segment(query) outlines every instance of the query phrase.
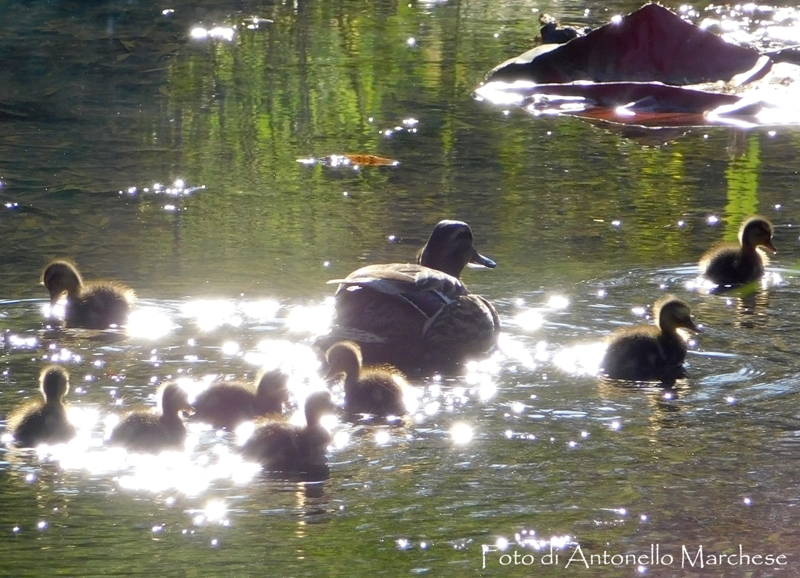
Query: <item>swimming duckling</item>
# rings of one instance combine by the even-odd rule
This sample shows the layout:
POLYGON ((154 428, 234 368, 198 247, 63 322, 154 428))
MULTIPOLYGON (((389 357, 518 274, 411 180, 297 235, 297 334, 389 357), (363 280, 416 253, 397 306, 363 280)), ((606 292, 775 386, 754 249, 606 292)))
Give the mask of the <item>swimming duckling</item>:
POLYGON ((684 328, 694 332, 700 331, 691 318, 689 306, 681 300, 673 296, 665 296, 653 306, 655 326, 647 326, 643 325, 617 330, 608 338, 608 346, 601 365, 602 373, 612 379, 645 381, 670 379, 680 376, 683 370, 683 364, 687 351, 686 343, 679 333, 677 328, 684 328))
POLYGON ((198 395, 192 404, 195 410, 192 420, 211 424, 215 428, 232 430, 244 422, 265 415, 282 413, 283 405, 288 399, 287 381, 289 376, 283 371, 277 369, 266 373, 260 379, 255 390, 250 383, 233 382, 213 384, 198 395))
POLYGON ((166 449, 178 450, 182 449, 186 436, 186 429, 180 412, 190 412, 194 409, 189 403, 187 393, 177 383, 169 383, 161 388, 159 400, 160 414, 145 410, 141 410, 128 413, 112 431, 109 440, 110 444, 123 446, 132 451, 151 453, 157 453, 166 449))
POLYGON ((331 442, 330 432, 320 423, 322 416, 336 411, 328 391, 317 391, 308 396, 304 405, 306 425, 300 426, 281 421, 267 420, 261 423, 242 446, 241 451, 246 458, 259 462, 268 470, 287 471, 312 471, 326 467, 326 451, 331 442))
POLYGON ((52 444, 67 442, 76 436, 76 429, 68 420, 66 407, 63 400, 69 389, 68 374, 63 368, 56 366, 51 366, 44 369, 40 375, 40 389, 44 399, 27 403, 13 411, 8 417, 7 426, 14 438, 16 445, 20 447, 33 447, 43 443, 52 444))
POLYGON ((92 329, 105 329, 114 325, 119 326, 125 324, 135 298, 134 292, 128 287, 115 281, 106 281, 84 284, 80 275, 75 266, 67 261, 58 260, 50 263, 44 271, 41 280, 50 293, 51 306, 55 305, 66 292, 65 326, 92 329))
POLYGON ((368 367, 364 367, 360 347, 354 342, 343 341, 335 344, 325 353, 329 368, 328 377, 344 373, 344 409, 351 414, 370 414, 381 417, 403 415, 407 413, 405 402, 406 391, 410 387, 404 375, 394 367, 388 365, 368 367))
POLYGON ((364 359, 369 363, 389 363, 406 371, 445 369, 460 365, 467 357, 483 354, 494 345, 500 330, 499 316, 490 302, 478 295, 471 294, 458 277, 469 262, 494 269, 495 262, 480 254, 474 246, 472 231, 468 224, 460 221, 442 220, 435 226, 427 242, 418 255, 418 264, 400 263, 378 264, 360 268, 343 279, 328 281, 340 284, 335 296, 335 319, 330 335, 320 341, 323 349, 341 340, 356 341, 361 348, 364 359))
POLYGON ((769 261, 768 255, 760 247, 765 247, 774 253, 778 252, 772 242, 773 226, 766 218, 755 216, 744 221, 739 230, 739 245, 729 243, 720 245, 709 250, 702 256, 699 263, 701 274, 711 281, 719 285, 741 285, 753 282, 761 278, 769 261))

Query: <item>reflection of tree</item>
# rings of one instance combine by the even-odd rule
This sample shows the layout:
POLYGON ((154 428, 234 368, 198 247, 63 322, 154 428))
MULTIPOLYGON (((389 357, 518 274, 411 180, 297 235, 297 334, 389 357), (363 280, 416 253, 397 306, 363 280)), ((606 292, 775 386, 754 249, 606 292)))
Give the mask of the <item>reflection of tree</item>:
POLYGON ((757 213, 759 173, 761 163, 760 156, 760 144, 758 134, 748 134, 742 144, 742 153, 734 157, 727 166, 725 174, 728 190, 728 201, 725 208, 725 240, 734 242, 738 241, 738 231, 741 224, 747 217, 757 213))

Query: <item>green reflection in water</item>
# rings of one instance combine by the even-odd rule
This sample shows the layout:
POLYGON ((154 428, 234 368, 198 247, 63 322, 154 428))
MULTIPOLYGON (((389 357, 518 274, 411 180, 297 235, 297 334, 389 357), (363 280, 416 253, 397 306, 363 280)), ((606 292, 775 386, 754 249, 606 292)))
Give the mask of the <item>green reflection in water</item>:
POLYGON ((733 242, 738 241, 738 231, 741 224, 746 218, 757 213, 758 205, 759 172, 761 164, 760 154, 761 150, 759 138, 757 134, 748 134, 741 154, 732 159, 725 171, 725 175, 728 188, 728 202, 725 208, 725 240, 733 242))

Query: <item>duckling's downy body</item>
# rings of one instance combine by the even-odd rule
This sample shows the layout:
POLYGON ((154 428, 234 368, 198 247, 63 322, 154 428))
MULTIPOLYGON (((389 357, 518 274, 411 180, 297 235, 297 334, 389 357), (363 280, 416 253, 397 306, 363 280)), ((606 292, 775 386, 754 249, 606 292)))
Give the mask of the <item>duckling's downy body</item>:
POLYGON ((462 363, 466 358, 484 353, 493 346, 500 330, 499 318, 493 306, 485 298, 470 293, 458 278, 468 262, 492 268, 497 264, 478 253, 474 246, 472 232, 467 223, 446 220, 437 224, 418 257, 418 264, 382 264, 367 266, 353 272, 344 279, 329 281, 340 285, 336 293, 334 325, 325 346, 345 339, 359 343, 365 361, 370 364, 389 363, 407 371, 445 369, 462 363))
POLYGON ((323 416, 336 410, 327 391, 318 391, 309 395, 305 402, 304 409, 306 420, 306 426, 300 426, 277 420, 266 420, 257 427, 241 448, 242 454, 247 458, 260 463, 265 469, 275 471, 310 472, 326 467, 326 451, 331 442, 330 432, 319 422, 323 416))
POLYGON ((763 247, 775 253, 778 251, 772 243, 773 225, 765 218, 756 216, 745 220, 739 230, 739 244, 728 243, 720 245, 709 250, 702 256, 699 265, 702 276, 719 285, 742 285, 756 281, 764 275, 765 267, 770 260, 761 248, 763 247))
POLYGON ((69 421, 67 415, 67 409, 63 401, 69 389, 68 374, 64 369, 56 366, 51 366, 43 370, 40 375, 40 388, 43 399, 28 403, 16 409, 8 416, 7 425, 14 438, 16 445, 20 447, 34 447, 41 444, 54 444, 67 442, 76 436, 76 429, 69 421))
POLYGON ((96 282, 85 284, 75 266, 67 261, 54 261, 48 265, 42 276, 42 281, 50 294, 51 306, 55 305, 64 294, 66 294, 65 317, 65 325, 68 327, 94 329, 103 329, 126 324, 135 297, 133 291, 123 284, 111 281, 96 282))
POLYGON ((672 296, 667 296, 654 305, 655 326, 637 326, 616 331, 609 337, 607 350, 601 365, 602 373, 612 379, 635 380, 639 381, 666 380, 680 376, 683 370, 683 364, 687 351, 686 343, 678 332, 678 328, 684 328, 694 332, 700 331, 691 319, 689 306, 684 302, 672 296))
POLYGON ((186 430, 181 413, 185 411, 190 412, 194 410, 189 403, 187 393, 178 385, 173 382, 163 387, 160 392, 160 413, 144 410, 135 411, 126 415, 112 431, 109 440, 110 444, 123 446, 131 451, 149 453, 157 453, 164 450, 181 450, 186 438, 186 430))
POLYGON ((233 382, 213 384, 198 395, 192 404, 195 410, 192 420, 208 423, 214 427, 233 430, 243 422, 271 414, 282 414, 283 405, 288 399, 287 381, 289 376, 281 370, 274 370, 266 373, 261 377, 255 389, 250 383, 233 382))
POLYGON ((344 409, 350 414, 369 414, 380 417, 405 415, 407 411, 405 399, 409 385, 404 375, 392 366, 363 367, 361 352, 358 344, 351 342, 340 342, 332 346, 326 354, 329 367, 328 376, 344 373, 344 409))

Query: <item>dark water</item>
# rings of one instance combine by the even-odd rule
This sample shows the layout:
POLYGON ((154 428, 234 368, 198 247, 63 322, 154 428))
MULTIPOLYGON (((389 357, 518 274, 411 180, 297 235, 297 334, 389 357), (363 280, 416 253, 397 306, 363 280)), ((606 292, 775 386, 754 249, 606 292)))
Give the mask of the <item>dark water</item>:
POLYGON ((592 26, 639 5, 620 2, 606 9, 518 2, 341 2, 328 0, 290 3, 11 2, 1 7, 0 129, 0 222, 0 327, 11 331, 0 378, 0 416, 36 392, 38 372, 49 362, 63 363, 72 374, 72 401, 85 420, 82 440, 50 457, 0 449, 0 573, 5 575, 370 576, 640 575, 794 576, 800 566, 800 486, 795 475, 800 429, 800 364, 792 338, 798 332, 800 202, 796 194, 800 132, 788 127, 691 129, 680 135, 633 138, 571 118, 533 116, 475 101, 471 95, 486 70, 532 44, 537 9, 592 26), (132 405, 151 404, 156 385, 172 377, 253 376, 261 366, 287 364, 301 389, 319 385, 309 344, 326 315, 327 282, 367 263, 409 260, 442 217, 469 221, 480 251, 499 262, 497 270, 467 270, 464 282, 495 303, 506 327, 499 352, 464 375, 416 380, 423 397, 413 424, 394 427, 338 425, 327 481, 310 483, 265 479, 231 452, 234 440, 194 428, 186 454, 135 461, 102 444, 106 419, 132 405), (687 359, 688 377, 672 392, 597 382, 590 369, 602 337, 619 326, 642 321, 645 308, 668 290, 688 300, 702 328, 687 359), (40 270, 53 257, 73 257, 87 277, 119 278, 136 289, 144 318, 129 336, 43 330, 40 270), (713 242, 734 238, 742 217, 758 212, 774 220, 777 248, 768 285, 752 300, 704 294, 693 287, 698 256, 713 242), (785 564, 681 568, 682 553, 737 554, 740 543, 746 555, 786 555, 785 564), (400 161, 397 167, 337 168, 296 162, 341 153, 368 153, 400 161), (193 28, 232 30, 232 38, 192 38, 193 28), (609 556, 587 569, 573 554, 609 556), (541 559, 553 543, 559 562, 547 567, 541 559), (647 559, 652 545, 660 547, 661 565, 647 559))

